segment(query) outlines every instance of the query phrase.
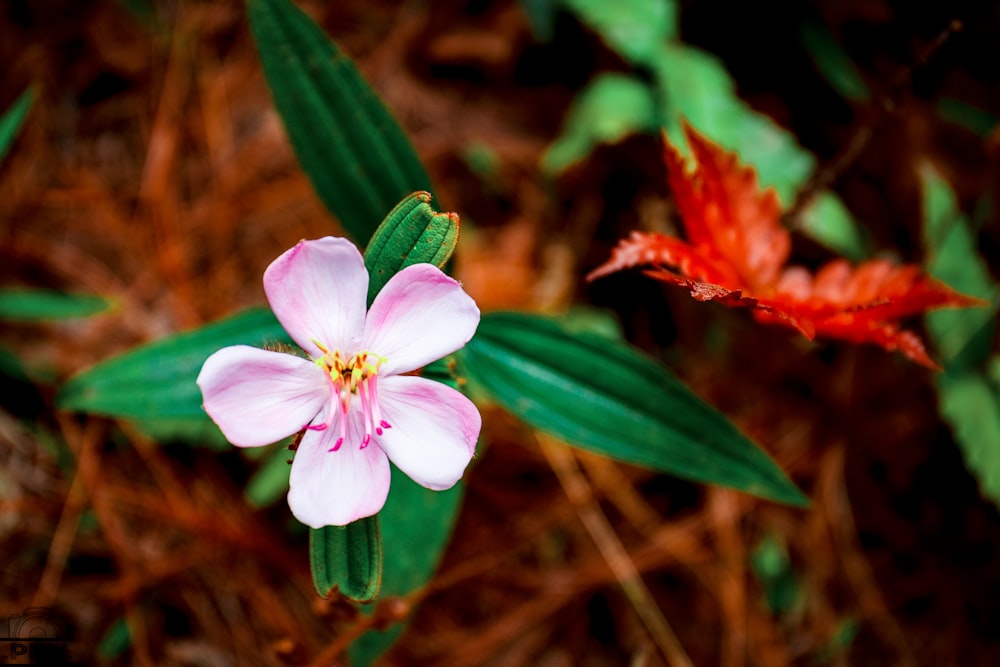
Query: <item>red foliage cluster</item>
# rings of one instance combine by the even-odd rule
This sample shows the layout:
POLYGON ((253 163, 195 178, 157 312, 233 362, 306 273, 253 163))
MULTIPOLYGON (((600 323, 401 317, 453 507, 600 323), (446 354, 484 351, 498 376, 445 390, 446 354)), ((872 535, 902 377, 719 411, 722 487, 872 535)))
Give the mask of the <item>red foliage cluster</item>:
POLYGON ((651 266, 646 275, 689 288, 694 299, 750 308, 758 321, 781 324, 795 328, 810 339, 821 336, 857 343, 874 343, 888 350, 898 350, 913 361, 935 369, 939 366, 929 357, 919 336, 901 327, 901 320, 940 307, 966 307, 982 304, 979 300, 959 293, 928 276, 916 265, 897 265, 886 259, 867 260, 854 268, 843 258, 830 261, 813 274, 801 266, 787 266, 791 243, 789 232, 781 226, 779 201, 773 189, 760 190, 755 171, 686 125, 685 132, 695 160, 695 170, 688 172, 683 155, 664 137, 664 154, 670 183, 688 241, 657 233, 634 232, 614 249, 610 259, 588 275, 588 281, 633 266, 651 266))

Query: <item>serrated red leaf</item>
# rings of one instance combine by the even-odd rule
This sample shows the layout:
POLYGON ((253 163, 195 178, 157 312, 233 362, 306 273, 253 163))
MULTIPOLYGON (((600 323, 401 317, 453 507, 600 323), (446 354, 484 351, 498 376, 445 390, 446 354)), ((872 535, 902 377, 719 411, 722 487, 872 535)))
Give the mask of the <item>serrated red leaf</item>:
POLYGON ((754 168, 740 164, 735 154, 727 152, 685 124, 685 134, 693 156, 693 170, 689 170, 682 154, 664 137, 664 155, 668 177, 687 240, 656 233, 634 232, 614 249, 609 260, 588 275, 588 281, 631 267, 647 267, 646 275, 687 288, 694 299, 750 308, 758 321, 793 327, 809 338, 819 336, 857 343, 869 343, 900 352, 917 363, 937 369, 918 335, 901 327, 900 319, 917 315, 934 308, 984 305, 981 300, 966 296, 924 274, 918 265, 898 265, 884 259, 869 260, 853 268, 845 259, 833 259, 814 274, 802 267, 787 265, 791 244, 790 233, 782 227, 780 206, 774 190, 760 190, 754 168))

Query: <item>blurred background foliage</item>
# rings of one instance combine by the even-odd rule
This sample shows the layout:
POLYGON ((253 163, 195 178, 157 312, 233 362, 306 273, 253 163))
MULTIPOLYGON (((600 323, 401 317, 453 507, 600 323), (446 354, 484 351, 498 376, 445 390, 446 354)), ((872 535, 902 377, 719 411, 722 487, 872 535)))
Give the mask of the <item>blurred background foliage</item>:
MULTIPOLYGON (((764 8, 719 0, 600 2, 568 0, 300 3, 373 86, 412 143, 440 199, 438 209, 460 212, 463 227, 453 271, 486 311, 513 309, 557 317, 566 329, 625 338, 668 366, 771 454, 814 503, 799 510, 559 448, 497 406, 487 407, 482 453, 470 472, 452 540, 436 576, 403 583, 364 617, 344 601, 314 598, 303 530, 280 501, 287 478, 284 452, 239 453, 224 445, 199 415, 196 391, 154 408, 163 418, 109 419, 54 410, 57 387, 64 406, 86 411, 79 372, 147 342, 165 346, 226 327, 257 342, 283 337, 268 313, 254 309, 217 325, 203 325, 262 302, 259 275, 270 259, 299 239, 359 229, 322 188, 302 151, 310 139, 284 131, 241 3, 47 0, 0 6, 0 52, 8 65, 0 91, 0 220, 5 261, 1 285, 0 537, 6 554, 0 612, 49 605, 67 618, 83 662, 142 664, 327 664, 370 629, 351 654, 363 664, 382 652, 410 621, 386 659, 389 664, 994 664, 998 656, 1000 563, 1000 364, 996 350, 996 132, 1000 20, 990 4, 780 3, 764 8), (757 168, 762 182, 777 189, 795 237, 794 260, 813 267, 838 254, 916 262, 959 289, 990 300, 991 308, 931 314, 924 325, 945 370, 935 375, 879 350, 805 341, 628 273, 587 286, 581 280, 630 229, 675 230, 657 136, 663 127, 675 140, 682 117, 757 168)), ((156 384, 185 372, 154 345, 139 383, 156 384)), ((423 525, 400 509, 391 513, 412 542, 446 540, 447 529, 423 525)), ((362 178, 359 185, 329 182, 344 194, 392 179, 362 178)))

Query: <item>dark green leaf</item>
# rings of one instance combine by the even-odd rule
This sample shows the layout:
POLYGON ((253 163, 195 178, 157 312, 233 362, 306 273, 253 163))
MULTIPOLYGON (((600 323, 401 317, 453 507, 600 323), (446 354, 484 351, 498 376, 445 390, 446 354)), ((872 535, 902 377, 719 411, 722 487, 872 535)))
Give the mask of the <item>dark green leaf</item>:
POLYGON ((29 87, 0 118, 0 161, 4 158, 12 146, 20 128, 28 113, 34 98, 34 91, 29 87))
POLYGON ((289 487, 290 467, 288 460, 292 454, 283 447, 271 448, 254 474, 248 482, 244 493, 245 497, 250 504, 259 507, 265 507, 274 503, 288 492, 289 487))
MULTIPOLYGON (((386 505, 380 513, 386 566, 383 580, 382 597, 406 595, 423 586, 431 577, 450 536, 463 494, 462 483, 446 491, 432 491, 419 486, 393 466, 390 491, 386 505)), ((369 665, 396 640, 403 628, 398 625, 383 631, 371 630, 352 644, 349 652, 352 665, 369 665)))
POLYGON ((394 274, 405 267, 420 263, 430 263, 443 269, 454 251, 458 241, 459 231, 459 216, 455 213, 437 213, 430 206, 431 195, 426 192, 416 192, 405 198, 389 213, 373 235, 364 253, 365 264, 370 276, 368 299, 369 304, 394 274))
POLYGON ((847 53, 822 22, 810 20, 804 23, 801 28, 800 41, 819 71, 835 91, 846 99, 857 102, 866 102, 870 96, 870 91, 847 53))
POLYGON ((97 647, 97 656, 103 660, 107 661, 114 660, 121 657, 124 652, 131 646, 131 632, 125 617, 119 617, 108 629, 99 643, 97 647))
POLYGON ((405 134, 353 64, 309 17, 287 0, 248 0, 250 24, 269 86, 297 157, 323 203, 360 244, 365 244, 387 210, 410 192, 431 189, 429 179, 405 134))
POLYGON ((984 138, 988 137, 997 127, 1000 121, 997 116, 985 109, 964 102, 954 98, 941 98, 937 104, 937 111, 945 119, 959 125, 984 138))
POLYGON ((353 601, 364 603, 375 599, 382 584, 382 545, 380 537, 379 519, 377 515, 355 521, 346 526, 328 526, 310 531, 310 559, 313 580, 317 593, 325 598, 337 593, 353 601))
POLYGON ((557 9, 555 0, 521 0, 521 5, 529 21, 535 39, 541 42, 550 42, 554 34, 557 9))
POLYGON ((809 502, 763 451, 748 440, 721 414, 700 400, 667 370, 651 358, 626 345, 587 333, 570 334, 549 318, 512 313, 496 313, 483 317, 475 338, 460 353, 460 367, 503 406, 533 426, 577 446, 617 459, 690 479, 732 487, 765 498, 796 505, 805 505, 809 502))
POLYGON ((0 290, 0 319, 35 320, 51 320, 84 317, 105 311, 112 307, 112 302, 102 297, 93 295, 71 294, 46 289, 9 288, 0 290))
POLYGON ((751 565, 755 575, 763 589, 768 607, 776 615, 783 616, 791 613, 802 598, 802 589, 793 570, 786 547, 777 537, 768 534, 757 546, 751 554, 751 565))
POLYGON ((205 360, 211 354, 222 347, 238 344, 259 345, 270 342, 290 343, 287 335, 269 310, 262 308, 254 308, 194 331, 183 333, 145 345, 101 363, 69 380, 56 397, 59 408, 128 418, 156 420, 166 418, 203 417, 202 397, 195 380, 205 360))

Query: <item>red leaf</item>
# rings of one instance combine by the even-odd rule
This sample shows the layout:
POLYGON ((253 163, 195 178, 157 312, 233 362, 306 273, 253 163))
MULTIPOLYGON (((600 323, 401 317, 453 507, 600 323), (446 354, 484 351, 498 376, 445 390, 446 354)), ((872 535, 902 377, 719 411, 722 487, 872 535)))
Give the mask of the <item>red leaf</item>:
POLYGON ((917 315, 933 308, 985 305, 981 300, 965 296, 924 274, 917 265, 897 265, 885 259, 870 260, 852 268, 845 259, 836 259, 821 267, 814 275, 802 267, 786 266, 790 248, 790 234, 780 224, 781 210, 774 190, 760 190, 754 169, 740 164, 735 154, 726 152, 685 124, 685 133, 694 158, 694 169, 689 171, 682 155, 664 136, 664 154, 669 181, 688 241, 656 233, 634 232, 614 249, 609 260, 588 275, 588 281, 631 267, 646 266, 646 275, 688 288, 695 299, 751 308, 758 321, 793 327, 809 338, 816 335, 858 343, 873 343, 889 350, 898 350, 915 362, 937 369, 917 335, 901 328, 900 319, 917 315))

